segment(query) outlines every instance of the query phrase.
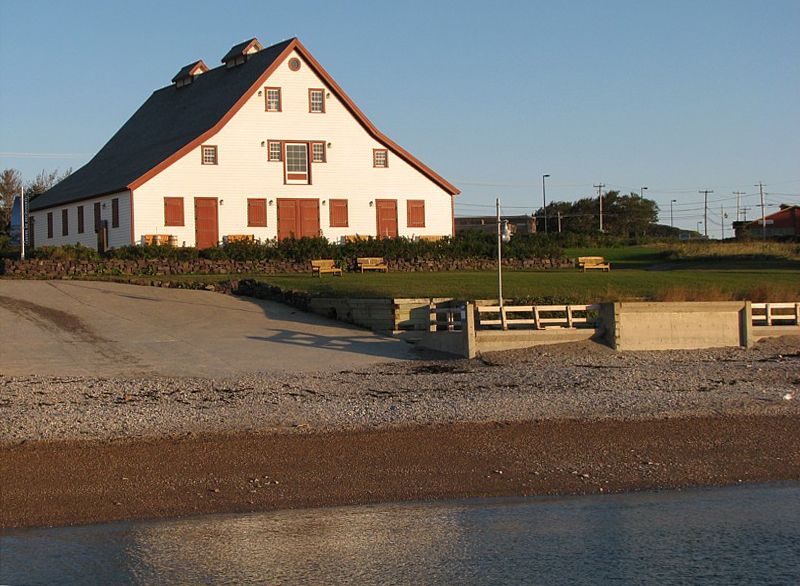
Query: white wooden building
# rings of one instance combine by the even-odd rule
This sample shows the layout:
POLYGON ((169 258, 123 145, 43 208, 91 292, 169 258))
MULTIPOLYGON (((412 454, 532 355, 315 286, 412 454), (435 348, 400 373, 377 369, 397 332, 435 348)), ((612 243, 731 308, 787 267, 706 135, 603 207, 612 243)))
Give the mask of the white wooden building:
POLYGON ((30 229, 34 246, 76 244, 109 248, 142 243, 156 235, 179 245, 204 247, 215 246, 230 236, 251 236, 258 240, 319 235, 338 242, 349 236, 423 237, 453 234, 453 197, 460 191, 376 129, 296 38, 265 48, 254 38, 233 47, 215 70, 198 61, 181 69, 170 85, 156 91, 89 163, 31 202, 30 229))

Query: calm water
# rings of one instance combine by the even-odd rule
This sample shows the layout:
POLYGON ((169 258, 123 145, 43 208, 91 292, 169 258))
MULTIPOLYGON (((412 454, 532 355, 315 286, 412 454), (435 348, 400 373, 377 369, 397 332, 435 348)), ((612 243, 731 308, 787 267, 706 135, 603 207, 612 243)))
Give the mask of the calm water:
POLYGON ((748 584, 797 586, 800 582, 800 484, 583 497, 484 500, 363 506, 95 525, 89 527, 10 531, 0 534, 0 584, 170 584, 397 584, 466 585, 470 584, 583 585, 732 585, 748 584))

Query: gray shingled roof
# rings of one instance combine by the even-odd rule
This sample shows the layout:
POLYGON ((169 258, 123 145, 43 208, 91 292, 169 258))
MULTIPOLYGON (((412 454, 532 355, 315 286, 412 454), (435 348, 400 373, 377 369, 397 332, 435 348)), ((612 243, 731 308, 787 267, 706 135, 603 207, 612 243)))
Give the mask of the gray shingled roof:
POLYGON ((223 65, 198 76, 193 83, 180 88, 171 85, 156 91, 89 162, 45 193, 30 201, 32 211, 120 191, 217 124, 293 40, 289 39, 253 54, 244 64, 228 69, 223 65))

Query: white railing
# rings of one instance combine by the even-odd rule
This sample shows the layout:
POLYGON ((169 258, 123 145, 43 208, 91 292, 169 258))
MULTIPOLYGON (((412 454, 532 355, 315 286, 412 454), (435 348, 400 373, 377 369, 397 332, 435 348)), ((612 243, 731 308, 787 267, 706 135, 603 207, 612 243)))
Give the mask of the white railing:
POLYGON ((430 305, 429 331, 433 332, 440 331, 461 331, 466 320, 465 311, 466 313, 466 306, 437 308, 434 303, 430 305))
POLYGON ((787 303, 751 303, 752 315, 752 324, 756 326, 800 325, 800 302, 791 302, 787 303))
POLYGON ((527 306, 505 306, 480 306, 476 308, 477 312, 476 327, 504 326, 517 328, 522 327, 537 329, 572 328, 595 328, 598 322, 598 311, 601 305, 549 305, 527 306), (485 315, 497 317, 487 319, 485 315))

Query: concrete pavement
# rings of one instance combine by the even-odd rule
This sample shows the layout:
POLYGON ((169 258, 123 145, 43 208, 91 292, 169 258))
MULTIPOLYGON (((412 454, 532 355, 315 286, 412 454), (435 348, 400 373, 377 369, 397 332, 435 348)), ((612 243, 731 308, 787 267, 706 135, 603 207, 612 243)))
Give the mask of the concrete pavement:
POLYGON ((0 280, 0 327, 3 341, 0 347, 0 373, 7 375, 49 375, 140 376, 151 375, 217 377, 257 371, 334 371, 365 367, 373 363, 416 358, 413 348, 404 342, 299 311, 274 302, 227 296, 211 292, 156 288, 104 282, 7 280, 0 280))

